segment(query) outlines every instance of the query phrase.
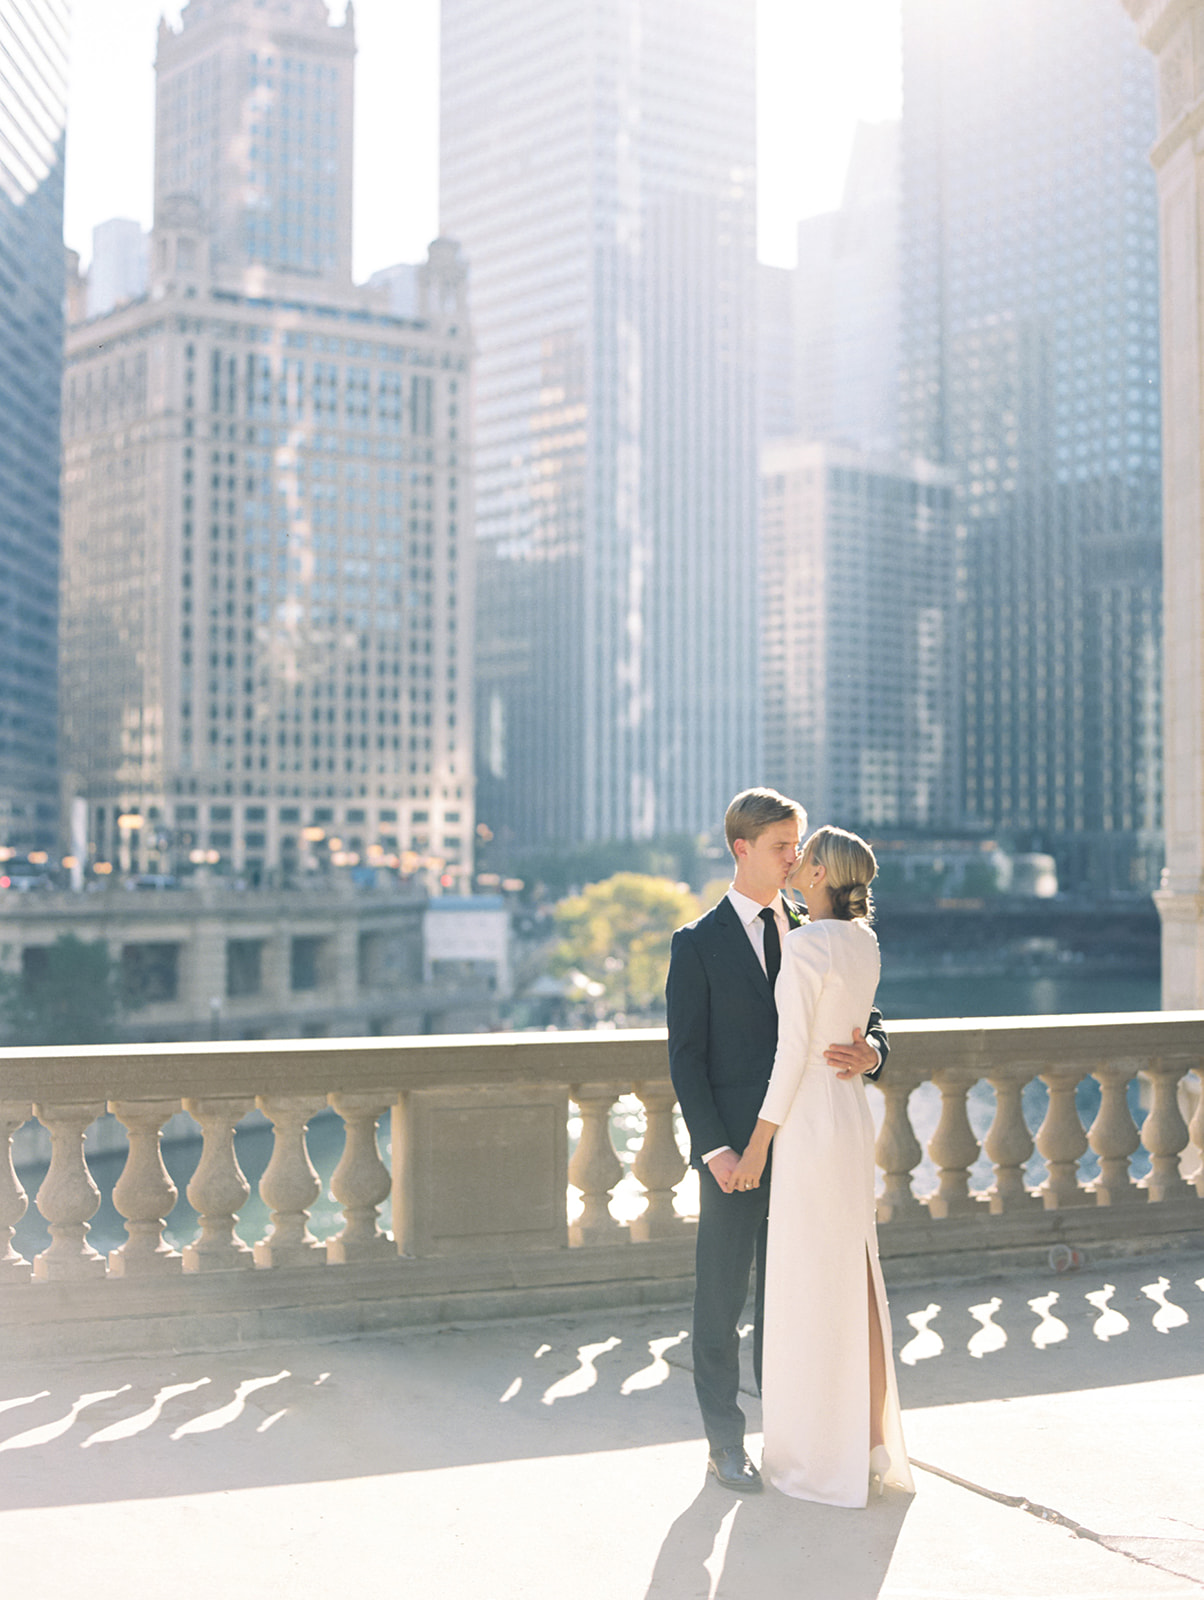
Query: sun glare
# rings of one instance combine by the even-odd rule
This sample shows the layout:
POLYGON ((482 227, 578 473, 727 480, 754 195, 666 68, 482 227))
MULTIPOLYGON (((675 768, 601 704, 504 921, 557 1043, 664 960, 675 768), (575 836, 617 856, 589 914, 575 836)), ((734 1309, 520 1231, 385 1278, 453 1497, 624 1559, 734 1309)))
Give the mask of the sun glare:
POLYGON ((795 226, 801 218, 838 207, 857 122, 881 122, 901 115, 900 0, 843 0, 839 7, 806 0, 758 0, 758 150, 761 258, 774 265, 793 266, 796 254, 795 226))

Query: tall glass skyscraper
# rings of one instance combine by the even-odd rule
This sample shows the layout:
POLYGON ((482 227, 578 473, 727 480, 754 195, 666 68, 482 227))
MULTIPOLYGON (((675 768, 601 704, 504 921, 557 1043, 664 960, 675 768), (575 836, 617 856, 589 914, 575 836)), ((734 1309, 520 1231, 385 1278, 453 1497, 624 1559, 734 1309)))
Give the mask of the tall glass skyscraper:
POLYGON ((798 227, 798 265, 794 275, 794 382, 797 431, 802 437, 847 443, 870 452, 894 451, 898 443, 899 217, 899 125, 893 122, 857 126, 840 209, 805 219, 798 227))
POLYGON ((0 0, 0 843, 20 851, 55 848, 58 811, 57 748, 57 636, 59 541, 59 426, 65 257, 62 237, 64 132, 69 9, 64 0, 0 0))
POLYGON ((905 448, 954 470, 961 567, 965 692, 962 806, 968 821, 1057 854, 1063 883, 1101 888, 1147 888, 1159 861, 1160 454, 1157 217, 1148 151, 1155 134, 1153 69, 1115 0, 904 0, 902 431, 905 448))
POLYGON ((832 823, 867 830, 936 831, 955 817, 957 686, 955 644, 956 592, 951 489, 945 472, 922 461, 906 461, 803 438, 779 438, 764 445, 762 514, 764 759, 766 782, 805 801, 812 824, 832 823), (865 615, 873 620, 864 646, 850 647, 849 619, 865 615))
POLYGON ((476 392, 478 576, 478 814, 496 830, 525 843, 640 837, 713 825, 733 791, 757 779, 756 345, 754 0, 443 0, 441 227, 465 248, 478 359, 476 392))

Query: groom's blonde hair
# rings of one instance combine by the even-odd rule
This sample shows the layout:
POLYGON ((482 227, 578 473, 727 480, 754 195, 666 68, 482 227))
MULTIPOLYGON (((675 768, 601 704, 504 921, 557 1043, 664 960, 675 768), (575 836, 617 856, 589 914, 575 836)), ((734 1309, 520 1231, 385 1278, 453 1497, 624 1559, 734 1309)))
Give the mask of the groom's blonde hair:
POLYGON ((800 804, 767 787, 758 787, 743 791, 732 800, 727 809, 724 822, 726 840, 730 851, 735 855, 734 845, 737 838, 753 843, 767 828, 780 821, 796 820, 801 834, 807 826, 807 813, 800 804))

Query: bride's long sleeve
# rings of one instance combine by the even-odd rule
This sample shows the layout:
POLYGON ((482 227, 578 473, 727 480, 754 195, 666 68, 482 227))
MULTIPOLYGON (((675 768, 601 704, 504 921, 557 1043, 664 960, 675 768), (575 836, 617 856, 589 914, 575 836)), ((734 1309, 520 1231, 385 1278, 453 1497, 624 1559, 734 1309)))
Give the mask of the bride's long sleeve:
POLYGON ((780 1126, 784 1121, 799 1087, 807 1061, 816 1006, 831 963, 830 941, 824 922, 809 923, 789 935, 783 943, 782 964, 775 990, 779 1022, 777 1047, 772 1073, 760 1113, 761 1118, 780 1126))

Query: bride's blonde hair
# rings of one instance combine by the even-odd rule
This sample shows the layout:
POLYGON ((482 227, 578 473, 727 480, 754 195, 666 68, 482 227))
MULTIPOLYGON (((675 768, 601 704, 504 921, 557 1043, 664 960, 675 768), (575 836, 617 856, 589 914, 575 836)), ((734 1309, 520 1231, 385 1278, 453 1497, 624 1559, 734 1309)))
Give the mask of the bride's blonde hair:
POLYGON ((876 858, 868 844, 857 835, 833 826, 824 826, 815 831, 806 842, 796 872, 801 873, 810 861, 824 866, 834 914, 837 919, 873 921, 873 901, 869 886, 877 872, 876 858))

